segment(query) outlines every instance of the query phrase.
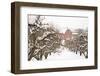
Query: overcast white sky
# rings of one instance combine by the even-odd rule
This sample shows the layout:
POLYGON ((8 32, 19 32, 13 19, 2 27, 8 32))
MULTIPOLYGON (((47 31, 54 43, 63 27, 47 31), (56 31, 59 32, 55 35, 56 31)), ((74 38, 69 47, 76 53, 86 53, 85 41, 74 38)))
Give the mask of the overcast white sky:
MULTIPOLYGON (((80 28, 81 29, 86 29, 88 26, 88 17, 77 17, 65 16, 67 17, 61 16, 45 16, 45 19, 43 20, 44 22, 54 24, 54 28, 55 27, 61 32, 65 32, 67 28, 68 28, 72 30, 80 28)), ((34 15, 28 15, 28 19, 30 19, 28 21, 30 24, 34 22, 34 18, 37 16, 34 15)))

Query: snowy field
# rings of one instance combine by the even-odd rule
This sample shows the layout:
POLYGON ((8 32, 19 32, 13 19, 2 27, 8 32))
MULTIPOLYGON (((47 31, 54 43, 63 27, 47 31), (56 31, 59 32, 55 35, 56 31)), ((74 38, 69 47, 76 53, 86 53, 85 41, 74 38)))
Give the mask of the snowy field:
MULTIPOLYGON (((75 60, 84 59, 86 58, 82 55, 81 57, 79 53, 76 54, 75 52, 71 52, 70 50, 65 48, 66 47, 60 47, 62 48, 58 49, 60 51, 56 53, 52 53, 51 56, 50 54, 46 60, 44 57, 42 61, 55 61, 58 60, 56 61, 60 60, 58 61, 65 60, 75 60)), ((34 57, 32 60, 33 61, 37 61, 34 57)), ((40 61, 39 60, 39 62, 40 62, 40 61)))

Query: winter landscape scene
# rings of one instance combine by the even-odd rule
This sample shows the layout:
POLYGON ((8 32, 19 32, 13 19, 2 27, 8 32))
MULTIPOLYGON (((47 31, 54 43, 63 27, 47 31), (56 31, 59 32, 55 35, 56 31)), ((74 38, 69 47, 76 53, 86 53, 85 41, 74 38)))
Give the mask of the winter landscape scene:
POLYGON ((88 59, 88 19, 87 17, 75 16, 61 16, 45 15, 37 15, 29 14, 28 17, 28 61, 39 61, 56 60, 67 60, 84 59, 88 59))

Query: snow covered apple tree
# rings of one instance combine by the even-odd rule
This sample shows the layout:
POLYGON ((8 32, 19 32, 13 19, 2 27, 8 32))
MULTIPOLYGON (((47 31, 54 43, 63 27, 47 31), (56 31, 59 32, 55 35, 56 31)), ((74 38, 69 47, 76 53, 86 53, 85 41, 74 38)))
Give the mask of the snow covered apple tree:
POLYGON ((54 53, 58 51, 56 49, 60 47, 60 43, 61 39, 59 39, 58 35, 59 31, 53 27, 52 26, 52 25, 43 21, 45 18, 46 17, 42 16, 38 15, 37 17, 36 15, 32 24, 28 24, 28 58, 29 62, 32 58, 35 58, 37 60, 42 60, 43 58, 47 59, 47 57, 53 53, 54 53))
POLYGON ((80 51, 80 55, 84 54, 83 55, 86 57, 84 58, 88 58, 88 33, 86 31, 82 31, 84 32, 79 33, 78 38, 78 43, 79 47, 78 48, 80 51))

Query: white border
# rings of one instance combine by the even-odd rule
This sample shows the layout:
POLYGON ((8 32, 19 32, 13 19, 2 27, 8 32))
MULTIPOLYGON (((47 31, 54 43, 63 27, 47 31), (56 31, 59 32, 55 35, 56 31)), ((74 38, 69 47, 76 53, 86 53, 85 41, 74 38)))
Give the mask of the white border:
POLYGON ((21 30, 20 34, 21 32, 20 37, 20 45, 21 43, 20 48, 21 46, 20 51, 20 69, 22 70, 31 69, 35 69, 50 68, 64 67, 68 67, 83 66, 90 66, 94 65, 94 11, 74 10, 66 9, 62 9, 48 8, 32 7, 21 7, 20 10, 20 19, 21 17, 20 24, 20 32, 21 30), (65 15, 69 16, 67 15, 72 16, 87 16, 89 20, 88 27, 88 59, 77 60, 73 60, 61 61, 63 62, 59 61, 49 61, 43 62, 45 61, 38 62, 28 61, 27 58, 28 54, 27 56, 28 43, 27 45, 28 37, 28 25, 27 14, 34 14, 49 15, 61 15, 65 16, 65 15))

